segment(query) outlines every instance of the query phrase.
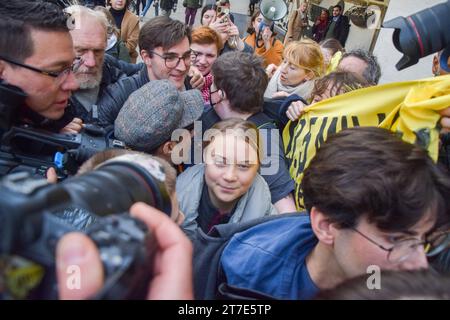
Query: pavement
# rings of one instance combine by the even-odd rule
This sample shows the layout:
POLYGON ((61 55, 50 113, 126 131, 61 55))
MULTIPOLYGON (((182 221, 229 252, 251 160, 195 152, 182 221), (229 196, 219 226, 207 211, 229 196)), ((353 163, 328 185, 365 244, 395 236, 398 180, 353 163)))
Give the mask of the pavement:
MULTIPOLYGON (((231 10, 235 18, 235 22, 240 32, 242 38, 245 35, 249 18, 247 14, 249 1, 247 0, 230 0, 231 10)), ((171 14, 170 18, 179 20, 185 22, 185 8, 182 6, 183 0, 178 0, 178 3, 176 12, 171 14)), ((155 9, 152 4, 152 6, 141 24, 141 25, 155 16, 155 9)), ((201 7, 197 12, 195 20, 194 27, 200 26, 201 7)), ((215 3, 215 1, 208 0, 204 0, 204 5, 212 3, 215 3)))

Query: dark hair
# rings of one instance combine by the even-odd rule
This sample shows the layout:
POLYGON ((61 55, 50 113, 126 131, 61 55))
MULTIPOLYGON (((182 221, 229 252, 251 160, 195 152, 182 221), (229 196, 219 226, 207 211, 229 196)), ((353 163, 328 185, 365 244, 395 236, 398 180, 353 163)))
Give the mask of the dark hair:
POLYGON ((229 52, 220 56, 214 63, 212 67, 212 72, 217 89, 221 89, 225 92, 233 110, 240 113, 253 113, 261 112, 264 99, 263 96, 268 83, 268 78, 262 63, 262 59, 250 54, 242 52, 229 52))
POLYGON ((308 211, 314 206, 339 227, 348 228, 356 226, 362 216, 367 217, 368 222, 374 224, 381 230, 389 232, 404 232, 412 227, 429 213, 436 215, 435 226, 447 224, 450 218, 449 207, 446 200, 450 198, 450 178, 433 161, 421 147, 403 141, 393 133, 387 130, 375 127, 358 127, 344 130, 328 138, 326 143, 322 145, 304 173, 301 185, 303 192, 305 206, 308 211))
MULTIPOLYGON (((256 31, 253 26, 253 23, 256 19, 261 13, 261 11, 258 7, 258 9, 255 9, 254 13, 251 18, 248 25, 247 29, 247 33, 251 35, 252 34, 256 32, 256 31)), ((278 34, 275 32, 274 31, 274 24, 272 23, 270 27, 270 28, 272 32, 272 36, 274 37, 278 34)))
POLYGON ((203 25, 203 16, 206 11, 211 10, 212 10, 216 11, 217 10, 217 6, 214 4, 208 4, 210 5, 205 5, 202 10, 201 13, 200 20, 200 24, 203 25))
POLYGON ((33 55, 34 50, 34 46, 31 34, 31 30, 38 30, 52 32, 69 32, 67 24, 67 16, 58 5, 52 3, 37 1, 16 0, 0 1, 0 56, 22 62, 27 58, 33 55))
POLYGON ((313 97, 317 95, 322 95, 326 91, 330 84, 331 84, 330 92, 337 95, 349 92, 360 88, 367 87, 369 84, 363 79, 362 79, 353 73, 344 71, 337 71, 329 74, 315 81, 313 89, 311 95, 313 97))
POLYGON ((339 8, 341 12, 342 10, 342 6, 338 4, 334 6, 333 5, 333 10, 335 8, 339 8))
POLYGON ((380 274, 381 288, 373 289, 368 288, 367 282, 370 275, 366 274, 346 281, 342 283, 333 289, 320 292, 316 298, 319 300, 378 300, 433 299, 450 299, 450 277, 442 276, 428 270, 414 271, 382 271, 380 274))
POLYGON ((328 13, 327 14, 328 18, 330 15, 330 13, 328 9, 322 8, 321 11, 320 15, 318 16, 319 18, 322 12, 328 13))
POLYGON ((191 28, 180 21, 171 19, 171 18, 164 16, 159 16, 154 18, 153 18, 144 24, 139 33, 139 46, 140 50, 145 50, 149 52, 153 50, 157 47, 162 47, 166 50, 178 44, 187 36, 190 45, 191 41, 191 28))
POLYGON ((361 49, 357 49, 343 54, 341 61, 347 57, 355 57, 365 62, 367 66, 363 73, 364 78, 371 84, 374 85, 378 84, 379 80, 381 76, 381 68, 375 56, 366 51, 361 49))
POLYGON ((342 47, 341 43, 337 40, 333 38, 329 38, 329 39, 322 40, 319 44, 321 48, 327 49, 331 50, 332 54, 330 55, 333 56, 337 51, 344 52, 345 50, 346 49, 342 47))

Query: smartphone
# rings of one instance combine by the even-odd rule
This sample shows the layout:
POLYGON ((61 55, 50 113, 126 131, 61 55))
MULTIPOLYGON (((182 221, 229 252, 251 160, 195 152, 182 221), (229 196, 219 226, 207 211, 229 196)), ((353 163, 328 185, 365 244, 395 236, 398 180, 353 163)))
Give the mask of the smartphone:
POLYGON ((218 5, 216 9, 216 14, 217 18, 220 18, 226 15, 229 15, 229 9, 225 6, 218 5))

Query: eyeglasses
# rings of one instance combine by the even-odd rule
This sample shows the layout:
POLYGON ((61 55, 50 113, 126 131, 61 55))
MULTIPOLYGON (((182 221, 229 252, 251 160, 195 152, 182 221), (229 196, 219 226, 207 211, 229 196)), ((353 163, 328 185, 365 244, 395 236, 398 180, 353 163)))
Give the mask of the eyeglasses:
POLYGON ((175 54, 169 54, 161 55, 155 52, 156 51, 151 51, 150 53, 160 57, 160 58, 164 59, 165 65, 168 69, 172 69, 176 68, 179 64, 181 60, 183 60, 185 64, 188 68, 191 64, 191 59, 192 54, 191 51, 186 52, 184 55, 180 57, 175 54))
POLYGON ((210 89, 209 100, 211 107, 215 107, 214 106, 222 101, 222 99, 219 100, 215 102, 213 102, 212 95, 215 93, 220 91, 220 89, 217 89, 214 83, 210 86, 210 89))
POLYGON ((419 246, 423 246, 424 252, 427 253, 430 251, 431 245, 428 240, 422 241, 412 238, 403 240, 393 245, 393 247, 389 248, 384 247, 355 228, 350 228, 351 230, 356 232, 363 237, 383 250, 388 252, 387 260, 392 263, 398 263, 402 262, 406 260, 416 251, 419 246))
POLYGON ((447 231, 439 231, 435 232, 428 237, 428 240, 430 244, 430 249, 427 254, 428 257, 432 257, 437 255, 443 251, 449 248, 450 248, 450 230, 445 230, 447 231))
POLYGON ((81 58, 76 58, 70 67, 66 68, 59 72, 53 72, 40 69, 26 64, 20 63, 11 59, 0 56, 0 59, 5 61, 11 64, 25 68, 41 74, 55 78, 56 80, 57 85, 62 85, 60 84, 64 83, 68 76, 71 72, 77 72, 83 62, 81 58))

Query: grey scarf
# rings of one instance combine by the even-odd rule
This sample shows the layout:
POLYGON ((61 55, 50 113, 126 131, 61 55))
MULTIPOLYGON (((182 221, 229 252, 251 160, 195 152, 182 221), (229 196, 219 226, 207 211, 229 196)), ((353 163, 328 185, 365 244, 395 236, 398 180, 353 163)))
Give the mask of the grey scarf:
POLYGON ((280 79, 281 71, 281 67, 279 67, 269 82, 268 86, 264 94, 264 98, 272 98, 273 94, 279 91, 283 91, 288 93, 289 95, 296 94, 308 101, 310 100, 315 81, 314 80, 310 80, 302 83, 297 86, 286 86, 282 84, 280 79))

